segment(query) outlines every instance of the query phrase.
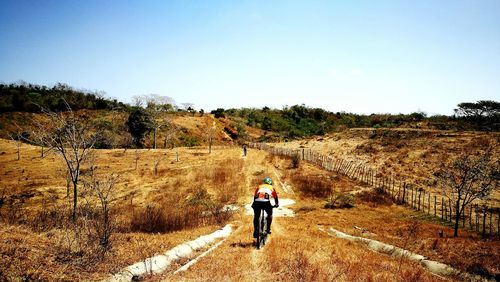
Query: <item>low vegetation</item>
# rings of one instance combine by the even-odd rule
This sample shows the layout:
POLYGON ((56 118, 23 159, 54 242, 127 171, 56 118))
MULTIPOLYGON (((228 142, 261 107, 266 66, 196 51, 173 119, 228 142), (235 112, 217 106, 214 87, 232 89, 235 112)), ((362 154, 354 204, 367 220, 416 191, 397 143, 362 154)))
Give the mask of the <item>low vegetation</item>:
POLYGON ((296 174, 291 177, 291 180, 295 187, 300 191, 303 196, 313 198, 320 199, 324 199, 330 196, 333 191, 332 182, 329 180, 320 176, 315 176, 299 174, 296 174))
MULTIPOLYGON (((145 258, 154 253, 137 251, 124 252, 133 241, 148 234, 153 237, 190 231, 191 236, 213 230, 231 220, 233 212, 223 207, 227 204, 237 204, 247 189, 240 181, 243 163, 238 150, 222 151, 216 148, 208 159, 207 151, 182 149, 178 163, 173 151, 137 151, 140 159, 136 159, 136 151, 111 150, 99 152, 92 164, 87 163, 82 166, 82 184, 78 191, 79 197, 74 221, 72 215, 71 189, 67 194, 65 174, 58 175, 58 171, 64 168, 61 159, 51 153, 40 159, 37 147, 24 148, 25 154, 21 161, 9 160, 16 153, 2 142, 2 150, 6 149, 9 153, 0 156, 0 164, 2 168, 2 187, 9 187, 7 176, 14 170, 25 175, 34 182, 24 182, 15 189, 0 189, 0 220, 3 224, 0 239, 1 270, 0 276, 15 279, 22 277, 34 280, 52 280, 64 277, 68 280, 80 280, 80 276, 88 280, 95 275, 99 276, 112 270, 145 258), (31 238, 37 238, 40 244, 38 249, 33 249, 31 238), (37 250, 48 254, 45 258, 37 257, 37 250), (11 240, 19 241, 18 246, 9 247, 11 240), (209 167, 202 165, 199 161, 210 163, 209 167), (157 166, 154 159, 162 159, 157 166), (47 272, 44 268, 52 269, 53 273, 47 272), (135 160, 139 163, 135 170, 135 160), (113 170, 117 175, 109 175, 113 170)), ((169 240, 162 242, 155 238, 144 247, 152 252, 173 247, 176 241, 169 240)), ((190 237, 183 234, 177 244, 190 237)))
MULTIPOLYGON (((463 152, 464 144, 490 144, 497 134, 434 132, 432 128, 498 130, 498 104, 492 101, 459 104, 455 117, 427 117, 424 112, 405 115, 363 115, 336 113, 300 105, 277 109, 218 109, 210 115, 195 112, 192 104, 187 103, 182 113, 168 101, 152 100, 145 104, 127 105, 105 99, 100 93, 75 90, 66 85, 58 84, 52 88, 22 83, 0 86, 0 134, 13 140, 0 139, 0 280, 46 281, 61 280, 100 280, 126 266, 213 231, 230 222, 236 230, 208 259, 203 259, 188 272, 174 275, 171 271, 159 278, 174 280, 226 280, 253 281, 257 272, 265 280, 308 281, 327 280, 442 281, 413 263, 369 251, 360 246, 329 235, 321 230, 331 227, 356 236, 369 237, 404 248, 460 269, 494 279, 500 277, 497 262, 500 256, 497 236, 485 239, 475 232, 461 231, 461 236, 455 238, 456 230, 396 203, 385 193, 303 161, 299 154, 291 158, 276 157, 251 148, 244 157, 240 148, 216 146, 240 140, 284 140, 323 135, 284 144, 295 149, 313 147, 328 155, 356 158, 379 169, 382 174, 389 174, 436 191, 442 188, 436 178, 456 180, 457 176, 439 172, 435 168, 464 168, 468 171, 487 171, 498 154, 493 146, 487 161, 476 152, 447 166, 437 161, 453 158, 463 152), (295 218, 275 218, 269 243, 263 250, 255 251, 251 244, 251 217, 227 207, 243 206, 249 202, 254 188, 266 176, 272 177, 282 198, 293 198, 297 203, 289 208, 297 211, 295 218), (72 146, 79 157, 84 146, 69 142, 62 144, 62 132, 73 126, 45 127, 59 146, 42 141, 48 136, 33 133, 33 122, 46 125, 51 122, 32 105, 42 106, 59 117, 73 117, 85 120, 91 125, 85 133, 93 136, 89 154, 80 162, 64 155, 63 151, 72 146), (354 127, 371 127, 371 130, 343 131, 354 127), (412 127, 403 130, 396 127, 412 127)), ((475 189, 480 199, 491 193, 494 202, 499 200, 493 189, 475 189)), ((498 180, 498 169, 494 170, 476 188, 485 188, 491 179, 498 180)), ((456 188, 461 183, 451 181, 447 188, 456 188)), ((467 201, 455 193, 455 200, 467 201)))

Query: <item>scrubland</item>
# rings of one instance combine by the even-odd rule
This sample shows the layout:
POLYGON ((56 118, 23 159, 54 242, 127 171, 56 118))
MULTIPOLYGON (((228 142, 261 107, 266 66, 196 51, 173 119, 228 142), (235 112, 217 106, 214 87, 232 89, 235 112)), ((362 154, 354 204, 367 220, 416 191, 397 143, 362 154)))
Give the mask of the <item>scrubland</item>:
MULTIPOLYGON (((67 280, 94 279, 113 273, 123 267, 155 254, 163 252, 184 241, 215 230, 230 219, 231 214, 217 211, 226 204, 237 204, 247 188, 241 180, 243 163, 238 149, 215 147, 210 155, 206 149, 150 150, 94 150, 93 171, 103 179, 114 173, 118 180, 112 192, 112 224, 111 250, 101 256, 98 244, 98 205, 81 183, 77 224, 72 223, 70 204, 72 200, 71 189, 67 189, 65 168, 60 157, 50 153, 44 158, 40 158, 40 148, 23 144, 21 148, 21 158, 18 162, 14 142, 2 140, 0 154, 0 195, 2 202, 0 213, 2 221, 0 247, 2 257, 0 276, 9 279, 22 278, 47 281, 55 279, 67 280)), ((88 165, 82 168, 82 183, 91 169, 88 165)))
MULTIPOLYGON (((390 176, 402 182, 439 194, 440 190, 437 184, 435 175, 444 162, 448 161, 465 151, 470 147, 481 147, 494 146, 494 156, 500 156, 499 146, 500 134, 493 132, 474 132, 406 129, 408 128, 378 129, 362 128, 336 133, 332 133, 322 137, 317 137, 277 144, 279 146, 296 149, 303 148, 312 149, 322 154, 341 158, 365 164, 374 169, 381 175, 390 176)), ((500 191, 494 191, 489 202, 489 206, 500 207, 500 191)))
MULTIPOLYGON (((458 277, 439 277, 431 274, 416 263, 367 250, 364 246, 331 236, 320 229, 332 227, 348 234, 374 239, 410 250, 459 269, 494 279, 500 276, 500 251, 498 238, 482 238, 477 234, 462 230, 458 238, 452 238, 452 229, 395 203, 376 191, 341 175, 333 174, 303 161, 295 167, 290 159, 273 156, 261 151, 250 149, 246 158, 238 147, 214 147, 211 154, 202 147, 149 150, 95 150, 93 166, 84 166, 82 180, 92 172, 104 179, 114 173, 118 179, 113 191, 112 214, 113 222, 110 248, 103 251, 98 242, 98 205, 81 184, 78 222, 72 223, 64 166, 59 156, 52 154, 40 159, 40 148, 22 144, 21 159, 17 161, 16 148, 13 142, 0 140, 0 196, 2 200, 0 236, 0 277, 4 280, 26 280, 56 281, 99 280, 105 278, 126 266, 156 254, 164 253, 176 245, 213 231, 230 222, 236 230, 224 243, 185 272, 173 273, 184 261, 175 262, 164 274, 142 277, 146 281, 428 281, 458 280, 458 277), (252 246, 252 218, 241 209, 234 212, 220 212, 225 205, 242 206, 250 201, 255 186, 266 176, 273 178, 280 198, 291 198, 297 202, 292 207, 296 217, 275 217, 269 241, 261 251, 252 246)), ((429 171, 419 166, 413 168, 409 159, 400 169, 397 162, 402 151, 385 149, 381 139, 367 137, 366 132, 354 132, 352 137, 331 135, 323 140, 310 140, 287 144, 287 146, 307 146, 327 153, 357 158, 395 173, 420 176, 413 179, 418 183, 428 176, 429 171), (369 154, 364 148, 370 144, 374 149, 369 154)), ((438 153, 429 153, 437 144, 425 145, 417 138, 403 141, 408 154, 419 155, 414 160, 420 160, 423 152, 427 153, 432 164, 439 159, 438 153), (419 146, 419 154, 412 146, 419 146)), ((429 142, 436 142, 442 138, 448 141, 439 146, 454 147, 475 136, 465 135, 452 142, 450 137, 432 137, 429 142)))

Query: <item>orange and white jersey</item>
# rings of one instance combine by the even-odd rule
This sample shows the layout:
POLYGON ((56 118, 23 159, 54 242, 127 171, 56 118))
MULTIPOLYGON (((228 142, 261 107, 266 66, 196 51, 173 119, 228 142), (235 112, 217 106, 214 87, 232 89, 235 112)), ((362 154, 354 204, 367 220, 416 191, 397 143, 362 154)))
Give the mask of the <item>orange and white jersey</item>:
POLYGON ((271 197, 275 199, 277 198, 277 194, 275 190, 272 185, 266 184, 260 184, 255 191, 254 196, 254 201, 259 202, 269 202, 271 197))

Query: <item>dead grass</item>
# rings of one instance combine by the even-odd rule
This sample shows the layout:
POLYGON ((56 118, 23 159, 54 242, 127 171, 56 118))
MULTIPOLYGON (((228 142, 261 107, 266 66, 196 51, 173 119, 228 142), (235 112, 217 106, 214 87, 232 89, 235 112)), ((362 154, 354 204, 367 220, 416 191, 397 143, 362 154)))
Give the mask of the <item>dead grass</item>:
MULTIPOLYGON (((312 149, 324 155, 331 155, 358 162, 362 162, 389 176, 395 176, 400 180, 438 194, 442 191, 436 187, 433 173, 441 167, 442 161, 458 155, 468 146, 483 146, 487 144, 493 144, 500 140, 500 135, 496 133, 472 132, 454 132, 431 130, 387 129, 380 130, 370 129, 353 129, 343 132, 331 134, 321 140, 312 138, 307 140, 295 141, 279 144, 281 146, 295 149, 303 147, 312 149)), ((492 194, 490 205, 495 206, 500 206, 500 190, 492 194)), ((500 155, 499 150, 495 155, 500 155)))
POLYGON ((292 183, 304 196, 309 197, 315 198, 324 199, 330 196, 333 190, 332 183, 329 179, 323 178, 321 176, 309 175, 298 174, 294 174, 291 178, 292 183))
MULTIPOLYGON (((0 140, 0 151, 6 152, 0 155, 0 199, 0 220, 10 228, 0 232, 0 250, 2 254, 1 277, 13 277, 40 280, 86 280, 105 275, 162 250, 166 251, 174 245, 160 242, 180 242, 215 229, 230 219, 231 213, 220 211, 225 203, 236 203, 246 190, 245 183, 240 181, 243 163, 238 149, 230 150, 214 147, 210 156, 205 148, 168 150, 134 150, 96 150, 96 171, 104 175, 111 172, 120 174, 112 210, 115 232, 111 238, 112 249, 104 257, 99 249, 99 241, 96 237, 93 213, 89 210, 80 212, 79 222, 73 226, 68 218, 70 214, 62 163, 58 156, 49 155, 45 158, 39 158, 39 148, 22 144, 21 160, 17 162, 15 146, 8 141, 0 140), (22 241, 25 247, 12 249, 5 235, 27 237, 22 241), (26 239, 39 236, 41 252, 48 252, 47 257, 30 254, 36 241, 26 239), (164 236, 154 233, 145 241, 133 239, 145 236, 140 230, 148 232, 168 232, 164 236), (197 204, 195 199, 198 191, 206 191, 197 204), (156 218, 150 226, 145 227, 144 223, 150 224, 150 218, 156 218), (26 255, 33 258, 20 262, 26 255), (138 169, 134 169, 137 157, 138 169), (181 236, 175 233, 187 231, 181 236)), ((80 197, 80 209, 84 208, 86 202, 80 197)), ((89 170, 83 167, 83 175, 89 170)))
POLYGON ((372 252, 359 245, 330 236, 318 230, 317 221, 308 213, 298 215, 295 219, 285 218, 276 218, 274 230, 269 242, 263 249, 257 250, 251 246, 251 230, 248 224, 244 224, 234 235, 229 238, 229 242, 216 250, 210 258, 203 258, 187 272, 176 275, 166 274, 162 278, 171 281, 222 281, 226 280, 249 281, 396 281, 443 281, 445 280, 431 275, 415 264, 404 260, 401 264, 387 256, 372 252))
POLYGON ((179 203, 177 199, 169 198, 156 205, 149 205, 145 207, 139 207, 135 209, 132 215, 130 226, 130 232, 164 233, 210 225, 223 225, 231 218, 232 212, 223 209, 223 204, 215 199, 204 189, 199 189, 192 194, 184 203, 179 203))
POLYGON ((383 205, 388 206, 386 205, 390 205, 394 204, 392 199, 388 194, 383 192, 381 188, 377 188, 365 191, 364 191, 356 195, 357 199, 364 202, 373 207, 383 205))
MULTIPOLYGON (((163 253, 180 243, 214 231, 221 225, 210 212, 210 203, 225 204, 240 204, 249 202, 255 185, 266 176, 280 175, 282 181, 298 192, 300 186, 292 180, 295 174, 308 178, 317 177, 329 183, 332 192, 352 192, 363 188, 343 177, 326 172, 305 162, 293 170, 289 159, 270 158, 263 152, 251 150, 246 158, 242 160, 240 148, 230 149, 214 148, 210 156, 205 148, 179 149, 179 162, 175 150, 139 151, 138 170, 135 169, 135 152, 131 150, 99 150, 97 165, 101 170, 121 173, 113 212, 117 228, 112 239, 112 249, 98 260, 86 255, 88 238, 83 231, 78 233, 58 223, 65 221, 63 208, 67 204, 65 180, 61 177, 59 159, 54 156, 43 159, 37 159, 38 149, 26 146, 21 161, 15 161, 15 146, 0 140, 1 150, 6 154, 0 154, 0 175, 5 176, 0 178, 0 198, 5 197, 0 212, 6 212, 8 203, 12 199, 21 204, 13 214, 21 214, 25 221, 15 219, 13 224, 1 224, 0 230, 0 277, 10 280, 30 279, 44 281, 67 280, 100 280, 126 266, 156 254, 163 253), (164 229, 166 233, 132 232, 131 228, 134 213, 144 212, 148 206, 155 208, 151 213, 185 225, 181 228, 164 229), (193 207, 200 222, 191 226, 185 220, 169 213, 193 207), (162 157, 154 177, 154 159, 162 157), (32 184, 25 183, 26 176, 32 184)), ((349 234, 371 238, 411 250, 433 259, 461 269, 499 277, 499 239, 484 240, 474 233, 463 232, 460 238, 452 238, 452 229, 424 220, 420 214, 381 200, 375 195, 360 196, 352 209, 324 209, 324 199, 300 196, 302 192, 294 194, 297 204, 290 208, 298 211, 295 218, 274 218, 273 233, 264 249, 257 251, 252 246, 252 230, 251 217, 242 215, 235 216, 239 228, 223 244, 184 273, 172 275, 176 265, 167 273, 149 278, 152 282, 164 279, 171 281, 255 281, 256 276, 262 281, 441 281, 444 279, 429 274, 417 264, 369 251, 360 245, 333 237, 319 230, 318 226, 333 227, 349 234), (408 232, 418 222, 418 235, 411 238, 408 232), (443 238, 438 236, 441 229, 445 234, 443 238)), ((282 197, 294 197, 284 193, 280 184, 276 186, 282 197)), ((137 217, 145 224, 147 215, 137 217)), ((168 225, 161 222, 155 226, 168 225)))

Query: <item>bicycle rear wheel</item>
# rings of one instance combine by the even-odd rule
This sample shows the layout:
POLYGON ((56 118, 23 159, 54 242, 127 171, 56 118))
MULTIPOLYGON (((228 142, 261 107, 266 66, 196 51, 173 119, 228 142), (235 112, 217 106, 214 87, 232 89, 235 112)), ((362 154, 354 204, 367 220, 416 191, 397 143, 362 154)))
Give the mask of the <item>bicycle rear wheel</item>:
POLYGON ((258 249, 262 248, 265 244, 266 243, 267 235, 266 229, 267 221, 266 215, 264 209, 262 209, 260 214, 259 221, 259 232, 257 240, 257 247, 258 249))

